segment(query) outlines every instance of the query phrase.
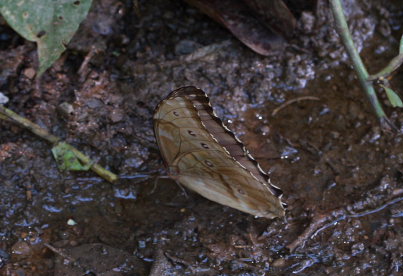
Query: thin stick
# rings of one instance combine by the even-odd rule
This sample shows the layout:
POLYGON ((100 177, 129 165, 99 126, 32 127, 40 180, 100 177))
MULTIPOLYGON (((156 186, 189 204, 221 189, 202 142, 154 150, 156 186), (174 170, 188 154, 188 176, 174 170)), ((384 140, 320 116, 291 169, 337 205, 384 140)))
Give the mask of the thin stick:
POLYGON ((305 100, 313 100, 317 101, 321 99, 320 98, 312 96, 303 96, 301 97, 300 97, 287 101, 280 106, 274 109, 272 113, 272 116, 275 116, 279 111, 283 109, 289 105, 291 105, 293 103, 305 100))
POLYGON ((389 62, 387 66, 377 73, 369 76, 368 79, 370 81, 374 81, 382 78, 386 78, 388 77, 400 67, 403 63, 403 54, 399 54, 399 55, 395 57, 389 62))
POLYGON ((399 54, 403 54, 403 35, 402 35, 400 40, 399 49, 399 54))
MULTIPOLYGON (((31 132, 44 139, 53 145, 55 145, 61 141, 60 138, 51 134, 36 124, 7 108, 0 104, 0 120, 5 116, 10 120, 31 131, 31 132)), ((118 176, 92 161, 89 157, 74 147, 66 143, 68 147, 82 163, 87 164, 92 164, 90 169, 101 177, 110 182, 115 182, 118 178, 118 176)))
POLYGON ((352 60, 353 66, 364 89, 368 97, 370 102, 374 109, 378 118, 382 121, 387 120, 386 116, 380 103, 378 99, 374 89, 372 85, 368 80, 368 73, 354 45, 346 20, 344 16, 343 9, 340 0, 330 0, 331 7, 333 12, 337 30, 342 39, 342 41, 345 47, 347 52, 352 60))
POLYGON ((65 253, 63 249, 56 248, 50 244, 45 242, 44 245, 52 251, 65 259, 72 263, 76 263, 76 259, 73 258, 69 255, 65 253))
POLYGON ((35 135, 39 136, 44 139, 53 144, 57 144, 60 140, 59 138, 47 132, 46 130, 35 124, 29 120, 19 115, 13 111, 7 108, 2 105, 0 105, 0 114, 5 116, 13 122, 14 122, 27 129, 34 133, 35 135))
MULTIPOLYGON (((357 213, 349 213, 345 210, 349 208, 343 208, 333 211, 332 214, 319 214, 315 215, 311 223, 300 236, 287 246, 290 250, 290 251, 294 251, 297 247, 304 246, 307 241, 316 237, 319 233, 336 225, 340 222, 348 219, 349 218, 357 218, 367 216, 381 211, 388 207, 397 203, 403 201, 403 197, 398 197, 390 200, 376 208, 364 211, 357 213)), ((395 192, 394 195, 400 195, 403 191, 402 189, 401 191, 395 192)))
POLYGON ((315 231, 325 223, 331 219, 327 216, 322 214, 323 215, 316 215, 313 220, 308 227, 308 228, 305 229, 303 233, 296 238, 291 244, 287 245, 287 248, 292 252, 298 247, 305 244, 310 238, 315 231))
POLYGON ((92 271, 92 270, 87 268, 80 264, 79 260, 76 259, 69 255, 64 249, 58 248, 55 247, 50 244, 45 242, 44 245, 53 252, 61 257, 66 260, 77 268, 81 270, 84 274, 81 275, 91 275, 87 273, 92 271))

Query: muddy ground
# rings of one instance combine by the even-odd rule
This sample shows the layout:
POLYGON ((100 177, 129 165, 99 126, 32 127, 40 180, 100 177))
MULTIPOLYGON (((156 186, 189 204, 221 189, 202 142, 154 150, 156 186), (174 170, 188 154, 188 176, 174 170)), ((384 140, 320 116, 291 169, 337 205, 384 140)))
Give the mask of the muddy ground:
MULTIPOLYGON (((350 66, 346 55, 333 28, 331 14, 324 0, 318 9, 298 11, 298 30, 281 53, 270 57, 262 57, 248 49, 217 23, 181 1, 140 1, 140 15, 130 1, 97 0, 88 18, 61 59, 37 83, 33 77, 36 60, 35 45, 22 39, 0 20, 0 91, 10 99, 7 106, 82 150, 113 172, 128 176, 149 173, 159 176, 166 175, 153 135, 152 114, 159 101, 173 89, 188 85, 198 86, 208 93, 218 115, 241 138, 264 169, 270 173, 272 181, 284 191, 284 199, 289 205, 286 218, 270 220, 251 216, 207 200, 189 191, 184 192, 175 182, 165 179, 125 179, 114 185, 103 181, 90 172, 59 172, 50 151, 50 145, 31 133, 3 120, 0 124, 0 275, 348 275, 403 275, 403 170, 402 111, 392 108, 381 94, 387 113, 400 132, 383 132, 350 66), (63 112, 62 103, 70 104, 72 112, 63 112)), ((396 54, 403 24, 403 6, 400 1, 344 1, 354 38, 371 73, 376 72, 396 54)), ((399 71, 391 81, 395 91, 403 92, 399 71)))

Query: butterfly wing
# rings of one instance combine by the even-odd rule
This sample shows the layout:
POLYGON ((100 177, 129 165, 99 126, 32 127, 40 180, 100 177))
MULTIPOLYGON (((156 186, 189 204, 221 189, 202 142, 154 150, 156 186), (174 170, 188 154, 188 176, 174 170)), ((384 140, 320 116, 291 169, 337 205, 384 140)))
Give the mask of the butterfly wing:
POLYGON ((268 177, 260 168, 256 161, 252 158, 241 142, 222 123, 212 110, 208 97, 203 91, 194 87, 184 87, 174 91, 158 105, 154 115, 154 128, 157 141, 163 158, 169 170, 169 174, 185 186, 211 200, 234 208, 256 216, 270 218, 284 216, 283 204, 280 199, 282 194, 280 189, 270 184, 268 177))

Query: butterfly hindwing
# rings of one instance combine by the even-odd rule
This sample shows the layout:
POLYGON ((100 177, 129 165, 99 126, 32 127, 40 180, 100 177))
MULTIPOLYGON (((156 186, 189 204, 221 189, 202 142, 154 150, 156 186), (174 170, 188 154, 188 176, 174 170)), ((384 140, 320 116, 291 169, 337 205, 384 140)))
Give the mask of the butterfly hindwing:
POLYGON ((158 105, 154 114, 154 128, 157 142, 164 160, 172 176, 183 185, 205 197, 218 203, 229 206, 256 216, 270 218, 284 216, 283 204, 280 199, 282 193, 280 189, 270 184, 267 175, 262 171, 257 163, 250 155, 244 146, 214 113, 207 96, 203 91, 194 87, 184 87, 174 91, 158 105))

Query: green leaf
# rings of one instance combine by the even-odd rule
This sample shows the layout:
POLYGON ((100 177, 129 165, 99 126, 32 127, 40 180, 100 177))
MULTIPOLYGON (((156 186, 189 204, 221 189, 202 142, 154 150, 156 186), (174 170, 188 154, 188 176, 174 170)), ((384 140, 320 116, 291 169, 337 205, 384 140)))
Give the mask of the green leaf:
POLYGON ((403 34, 400 41, 399 50, 399 54, 403 54, 403 34))
POLYGON ((78 28, 80 23, 85 19, 91 5, 92 0, 0 0, 0 11, 7 22, 13 29, 26 39, 37 43, 38 48, 39 66, 38 77, 47 70, 60 56, 78 28))
POLYGON ((85 171, 89 170, 92 165, 93 164, 82 164, 71 149, 71 147, 67 144, 63 142, 60 142, 52 148, 52 152, 60 170, 71 171, 85 171))
POLYGON ((390 102, 393 107, 403 107, 403 103, 398 94, 392 90, 392 89, 384 85, 381 85, 385 91, 388 98, 390 102))

